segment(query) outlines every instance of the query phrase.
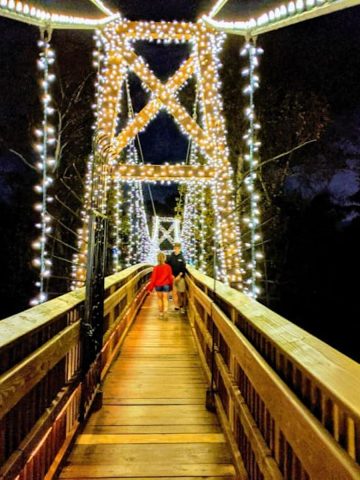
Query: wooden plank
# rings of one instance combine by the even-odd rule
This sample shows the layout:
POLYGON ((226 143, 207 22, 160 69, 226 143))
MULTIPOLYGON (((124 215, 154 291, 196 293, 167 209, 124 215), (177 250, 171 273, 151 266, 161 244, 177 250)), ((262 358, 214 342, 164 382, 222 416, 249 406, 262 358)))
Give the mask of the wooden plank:
POLYGON ((148 398, 150 399, 144 398, 139 399, 127 398, 109 397, 108 391, 103 397, 103 403, 109 405, 170 405, 183 405, 187 404, 198 405, 204 405, 205 401, 203 395, 195 398, 178 398, 174 399, 164 398, 166 399, 160 398, 148 398))
POLYGON ((121 388, 125 390, 128 388, 148 388, 153 386, 155 382, 159 382, 160 377, 164 383, 167 383, 165 387, 182 387, 189 386, 190 389, 193 386, 206 388, 207 384, 203 378, 186 377, 182 377, 178 376, 174 378, 175 377, 163 376, 147 376, 140 379, 137 377, 124 377, 120 376, 110 380, 106 382, 106 386, 114 389, 118 389, 121 383, 121 388))
POLYGON ((142 378, 139 378, 139 374, 133 375, 127 372, 123 374, 114 374, 106 381, 106 385, 110 387, 115 384, 116 386, 120 381, 124 384, 131 382, 139 382, 144 383, 164 381, 172 383, 179 384, 183 383, 186 384, 195 382, 196 383, 205 383, 204 376, 199 374, 196 370, 194 371, 188 370, 188 373, 186 373, 179 371, 175 374, 171 375, 169 371, 165 373, 159 374, 154 371, 144 372, 140 372, 142 378))
POLYGON ((201 367, 201 366, 198 360, 195 356, 188 357, 176 355, 176 356, 167 355, 163 355, 156 357, 156 355, 137 355, 127 355, 122 356, 122 358, 124 367, 131 368, 136 365, 137 366, 148 366, 151 368, 155 368, 167 365, 174 367, 180 367, 182 366, 189 367, 193 366, 197 368, 201 367))
POLYGON ((163 444, 208 443, 225 443, 225 439, 223 433, 193 433, 189 434, 183 433, 172 433, 154 434, 131 434, 123 435, 115 434, 83 434, 79 436, 76 442, 77 445, 94 445, 109 444, 113 445, 122 444, 163 444))
POLYGON ((128 434, 153 434, 157 433, 161 434, 178 433, 221 433, 221 428, 218 423, 214 424, 203 425, 199 424, 189 424, 177 425, 173 424, 163 425, 120 425, 116 426, 112 425, 88 425, 86 428, 86 434, 107 434, 111 435, 128 434))
POLYGON ((170 387, 162 386, 161 391, 158 391, 156 385, 145 389, 141 391, 134 387, 130 389, 123 389, 120 384, 118 389, 117 394, 119 398, 144 398, 151 399, 163 398, 174 399, 185 398, 189 399, 196 398, 205 398, 205 392, 204 388, 192 388, 191 390, 187 387, 170 387))
POLYGON ((192 365, 183 367, 169 366, 165 364, 160 366, 158 365, 155 367, 150 365, 146 366, 135 366, 132 368, 112 369, 110 370, 111 376, 118 379, 123 378, 137 377, 139 374, 145 378, 152 377, 162 377, 174 376, 187 378, 188 377, 205 378, 203 373, 196 367, 192 365))
MULTIPOLYGON (((234 476, 210 476, 206 475, 206 476, 201 475, 196 477, 190 476, 192 477, 186 476, 176 477, 172 476, 170 477, 166 477, 162 476, 160 480, 197 480, 201 479, 208 480, 234 480, 234 476)), ((96 480, 118 480, 120 477, 81 477, 84 480, 93 480, 96 478, 96 480)), ((126 477, 126 480, 155 480, 155 477, 126 477)), ((67 477, 67 480, 76 480, 80 477, 73 478, 72 479, 67 477)))
POLYGON ((156 405, 124 406, 117 406, 105 405, 100 411, 93 414, 89 420, 88 425, 98 424, 103 425, 150 425, 154 424, 161 425, 171 424, 175 425, 196 423, 195 424, 217 424, 217 419, 216 415, 206 410, 204 406, 200 405, 156 405))
MULTIPOLYGON (((124 355, 128 354, 141 355, 148 355, 152 356, 155 355, 158 357, 163 355, 176 354, 185 354, 188 352, 188 348, 179 346, 169 347, 161 347, 157 346, 153 347, 148 346, 144 346, 136 349, 135 351, 133 348, 130 349, 126 347, 122 349, 124 355)), ((193 348, 191 352, 196 352, 193 348)))
POLYGON ((234 467, 229 464, 201 464, 163 465, 159 464, 151 465, 142 463, 134 465, 80 465, 65 467, 59 479, 84 478, 89 477, 94 479, 114 477, 117 478, 128 478, 132 476, 136 478, 143 477, 144 473, 149 477, 155 477, 160 478, 168 476, 172 477, 176 476, 187 477, 191 476, 200 477, 206 477, 210 476, 217 477, 230 476, 233 480, 235 473, 234 467))

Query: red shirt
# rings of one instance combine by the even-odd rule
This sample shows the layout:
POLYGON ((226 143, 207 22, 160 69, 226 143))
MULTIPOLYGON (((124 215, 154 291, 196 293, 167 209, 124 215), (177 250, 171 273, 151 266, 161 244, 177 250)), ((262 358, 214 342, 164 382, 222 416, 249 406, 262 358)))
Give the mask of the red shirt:
POLYGON ((152 273, 148 287, 147 286, 148 291, 152 291, 154 287, 169 285, 172 286, 173 282, 173 276, 171 267, 166 263, 155 266, 152 273))

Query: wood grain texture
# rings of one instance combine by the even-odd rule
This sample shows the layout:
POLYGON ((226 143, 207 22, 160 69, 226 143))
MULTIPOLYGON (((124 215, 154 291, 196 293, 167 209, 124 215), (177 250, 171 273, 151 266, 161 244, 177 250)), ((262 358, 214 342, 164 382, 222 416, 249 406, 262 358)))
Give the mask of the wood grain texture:
POLYGON ((205 407, 205 395, 207 384, 187 319, 179 314, 169 314, 166 319, 160 319, 157 314, 155 297, 150 295, 126 338, 118 358, 110 368, 103 386, 103 408, 91 416, 83 432, 78 438, 70 456, 60 475, 60 479, 114 479, 126 478, 175 480, 179 478, 191 480, 196 478, 226 480, 236 478, 230 452, 216 415, 207 411, 205 407))
POLYGON ((41 380, 68 352, 72 347, 78 343, 80 332, 80 322, 76 322, 60 332, 30 355, 11 369, 0 376, 0 419, 41 380))
MULTIPOLYGON (((299 461, 301 466, 311 479, 360 479, 360 468, 333 439, 330 434, 296 395, 275 372, 252 344, 217 305, 213 305, 211 299, 196 285, 192 279, 188 279, 190 294, 190 316, 195 323, 200 334, 200 339, 207 343, 207 349, 211 348, 208 334, 204 334, 205 327, 202 318, 202 312, 193 312, 194 298, 212 316, 223 342, 231 353, 232 357, 231 361, 237 363, 247 381, 242 384, 247 404, 252 409, 253 417, 258 417, 257 421, 260 425, 263 421, 260 414, 260 399, 274 423, 274 445, 275 457, 286 478, 294 478, 295 461, 290 462, 291 456, 299 461)), ((330 381, 331 374, 341 366, 347 374, 347 388, 341 393, 348 398, 354 398, 351 382, 352 374, 357 370, 360 374, 359 366, 330 347, 324 344, 308 334, 275 314, 256 302, 233 290, 222 287, 222 291, 215 290, 218 297, 228 303, 244 318, 248 308, 249 325, 258 323, 260 334, 270 333, 264 336, 269 340, 272 327, 271 320, 277 319, 279 329, 272 332, 275 346, 281 348, 284 333, 289 340, 289 348, 282 351, 283 357, 282 362, 289 371, 290 359, 294 358, 294 352, 298 352, 297 340, 304 346, 302 361, 292 363, 299 369, 301 365, 308 374, 309 381, 315 379, 313 372, 321 369, 327 364, 327 372, 323 374, 329 381, 325 395, 329 394, 334 384, 335 376, 330 381), (313 350, 316 341, 320 351, 328 351, 327 362, 321 361, 320 355, 313 350), (297 338, 295 333, 303 332, 303 339, 297 338), (318 362, 313 362, 318 357, 318 362)), ((241 397, 236 398, 236 391, 231 387, 232 380, 230 376, 226 381, 225 364, 220 355, 216 353, 216 365, 226 391, 231 391, 232 413, 236 410, 242 427, 246 427, 243 416, 239 412, 243 410, 241 397)), ((326 397, 319 387, 319 399, 322 393, 321 406, 324 424, 330 410, 329 405, 330 397, 326 397)), ((247 439, 253 438, 252 449, 255 454, 260 451, 254 436, 249 434, 247 439)), ((254 432, 254 421, 249 419, 249 433, 254 432)), ((205 287, 211 289, 210 278, 205 287)), ((272 435, 270 423, 267 432, 272 435)), ((245 447, 241 452, 246 456, 245 447)), ((357 395, 357 408, 360 403, 357 395)), ((200 274, 196 273, 197 282, 200 274)))

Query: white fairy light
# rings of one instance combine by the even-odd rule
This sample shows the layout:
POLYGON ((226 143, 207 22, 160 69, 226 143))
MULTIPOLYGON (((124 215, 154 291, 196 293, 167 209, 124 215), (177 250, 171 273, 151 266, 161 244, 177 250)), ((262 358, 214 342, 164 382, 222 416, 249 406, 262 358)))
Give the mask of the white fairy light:
MULTIPOLYGON (((140 238, 146 238, 147 223, 143 205, 141 182, 154 181, 150 166, 144 165, 142 169, 135 169, 142 177, 133 179, 126 177, 126 171, 122 174, 118 164, 120 153, 127 147, 128 156, 137 155, 133 142, 137 134, 143 130, 162 108, 166 108, 173 116, 184 134, 192 140, 204 158, 204 170, 190 179, 178 169, 176 181, 184 181, 189 187, 188 194, 196 193, 196 220, 199 225, 205 221, 199 205, 203 205, 198 186, 199 182, 207 182, 213 200, 214 224, 214 234, 216 238, 218 265, 218 278, 239 287, 241 283, 240 257, 241 253, 240 234, 234 207, 232 176, 226 139, 226 130, 220 93, 219 55, 224 37, 208 27, 201 21, 195 24, 180 22, 131 22, 127 20, 117 20, 106 25, 99 34, 99 42, 104 46, 104 52, 94 56, 94 65, 102 64, 97 82, 95 141, 92 188, 93 204, 100 205, 100 211, 106 212, 106 194, 110 177, 114 178, 114 172, 120 171, 118 178, 119 183, 128 183, 133 197, 128 214, 132 221, 138 217, 140 222, 130 228, 130 242, 127 264, 136 263, 139 249, 134 250, 133 245, 140 244, 140 238), (140 39, 167 43, 189 42, 193 47, 193 53, 183 64, 175 75, 165 85, 157 79, 144 60, 136 55, 133 48, 133 42, 140 39), (129 68, 140 78, 144 87, 151 93, 150 102, 139 114, 128 119, 127 124, 118 135, 117 126, 120 109, 121 86, 125 80, 129 68), (192 119, 176 99, 176 94, 194 73, 199 87, 199 101, 202 127, 192 119), (203 178, 207 167, 217 172, 210 178, 203 178)), ((170 177, 154 179, 162 184, 167 184, 172 180, 170 165, 168 171, 170 177)), ((86 260, 85 249, 79 248, 82 256, 77 263, 86 260)), ((201 237, 196 248, 201 250, 200 244, 204 245, 205 239, 201 237)), ((85 227, 81 232, 84 239, 86 234, 85 227)), ((131 165, 132 159, 128 158, 127 163, 131 165)), ((196 252, 197 262, 200 254, 196 252)))
POLYGON ((279 28, 284 21, 291 17, 297 17, 302 20, 306 19, 304 16, 308 11, 319 10, 319 15, 323 14, 328 6, 331 8, 331 3, 338 3, 340 9, 342 1, 336 2, 333 0, 294 0, 262 13, 258 17, 238 20, 234 21, 215 20, 213 17, 220 11, 225 2, 224 0, 219 0, 210 12, 202 17, 202 20, 212 27, 221 31, 225 31, 242 35, 246 38, 262 33, 264 31, 257 32, 257 28, 265 27, 270 24, 273 28, 279 28))
MULTIPOLYGON (((88 158, 85 179, 83 207, 81 211, 82 227, 78 231, 78 240, 77 245, 79 252, 73 256, 73 261, 72 274, 73 280, 71 286, 72 290, 84 286, 86 278, 87 248, 88 240, 88 226, 90 218, 90 211, 94 201, 98 194, 97 185, 93 184, 94 171, 95 165, 95 158, 92 153, 88 158)), ((101 37, 96 31, 93 37, 95 47, 93 51, 93 57, 97 60, 98 64, 94 65, 98 72, 100 71, 102 64, 101 65, 102 55, 102 46, 101 37)), ((98 118, 99 100, 99 80, 97 80, 95 84, 95 91, 96 101, 94 114, 96 119, 98 118)))
POLYGON ((30 301, 31 305, 36 305, 47 300, 46 287, 46 279, 50 277, 51 273, 51 263, 47 246, 48 235, 51 233, 51 219, 47 212, 48 204, 50 201, 48 190, 53 181, 50 174, 53 166, 53 160, 51 156, 56 146, 55 129, 50 123, 50 116, 52 111, 51 102, 52 100, 50 86, 51 82, 55 79, 55 75, 50 71, 54 63, 55 53, 51 48, 48 39, 43 39, 38 42, 40 50, 38 63, 38 67, 44 77, 41 83, 42 94, 41 98, 43 112, 42 127, 35 130, 38 143, 34 146, 39 155, 39 162, 37 162, 37 168, 41 176, 40 183, 34 187, 36 192, 41 195, 41 202, 35 204, 34 209, 40 213, 40 222, 35 225, 40 231, 39 237, 32 245, 34 250, 38 252, 33 261, 33 265, 39 270, 39 280, 35 283, 38 290, 37 296, 30 301))
POLYGON ((195 230, 196 215, 195 210, 195 203, 196 199, 195 194, 196 188, 191 184, 187 186, 187 191, 185 196, 185 200, 183 216, 183 224, 181 234, 183 245, 184 254, 187 262, 191 265, 195 265, 196 261, 196 253, 195 230))
MULTIPOLYGON (((126 262, 125 265, 128 267, 144 261, 149 257, 150 247, 151 242, 144 202, 142 186, 141 182, 136 180, 129 183, 128 202, 128 208, 127 213, 129 229, 129 235, 126 262)), ((137 151, 133 141, 128 149, 127 161, 125 162, 129 165, 135 165, 139 163, 137 151)))
POLYGON ((112 184, 114 195, 113 220, 111 227, 112 229, 112 264, 114 274, 120 270, 120 246, 121 224, 121 218, 120 213, 122 209, 123 205, 123 192, 119 176, 112 180, 112 184))
POLYGON ((30 3, 12 0, 0 0, 0 12, 7 16, 16 20, 48 28, 74 28, 95 29, 103 26, 116 19, 121 18, 119 14, 112 11, 100 0, 90 0, 101 10, 106 14, 106 17, 100 18, 99 19, 91 18, 81 17, 54 12, 51 12, 42 8, 38 8, 30 3))
POLYGON ((250 255, 250 260, 247 265, 247 271, 250 273, 246 282, 247 286, 246 290, 248 294, 254 298, 258 296, 260 290, 257 282, 260 275, 257 271, 257 261, 263 257, 257 250, 257 244, 259 236, 258 231, 260 220, 260 213, 258 205, 260 196, 256 191, 256 185, 258 158, 258 151, 261 143, 257 140, 257 132, 260 128, 260 124, 256 120, 254 98, 254 93, 259 87, 259 78, 257 74, 257 68, 259 64, 258 58, 263 52, 261 48, 257 48, 254 40, 246 43, 240 54, 248 59, 248 66, 242 72, 243 76, 248 77, 248 82, 243 91, 249 99, 245 114, 248 121, 248 128, 243 140, 246 140, 247 152, 244 158, 248 164, 248 174, 244 181, 245 186, 250 198, 249 213, 249 217, 243 218, 243 222, 248 226, 250 233, 249 249, 250 255))

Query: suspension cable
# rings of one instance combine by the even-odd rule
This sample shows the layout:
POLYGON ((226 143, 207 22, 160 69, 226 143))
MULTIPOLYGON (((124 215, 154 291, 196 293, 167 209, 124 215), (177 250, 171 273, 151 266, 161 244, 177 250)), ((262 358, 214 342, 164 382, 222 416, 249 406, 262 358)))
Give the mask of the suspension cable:
MULTIPOLYGON (((197 115, 198 97, 199 93, 197 83, 195 85, 195 97, 194 101, 192 117, 195 122, 197 121, 197 115)), ((185 162, 188 166, 193 146, 193 142, 191 137, 189 137, 189 139, 186 157, 186 161, 185 162)))

